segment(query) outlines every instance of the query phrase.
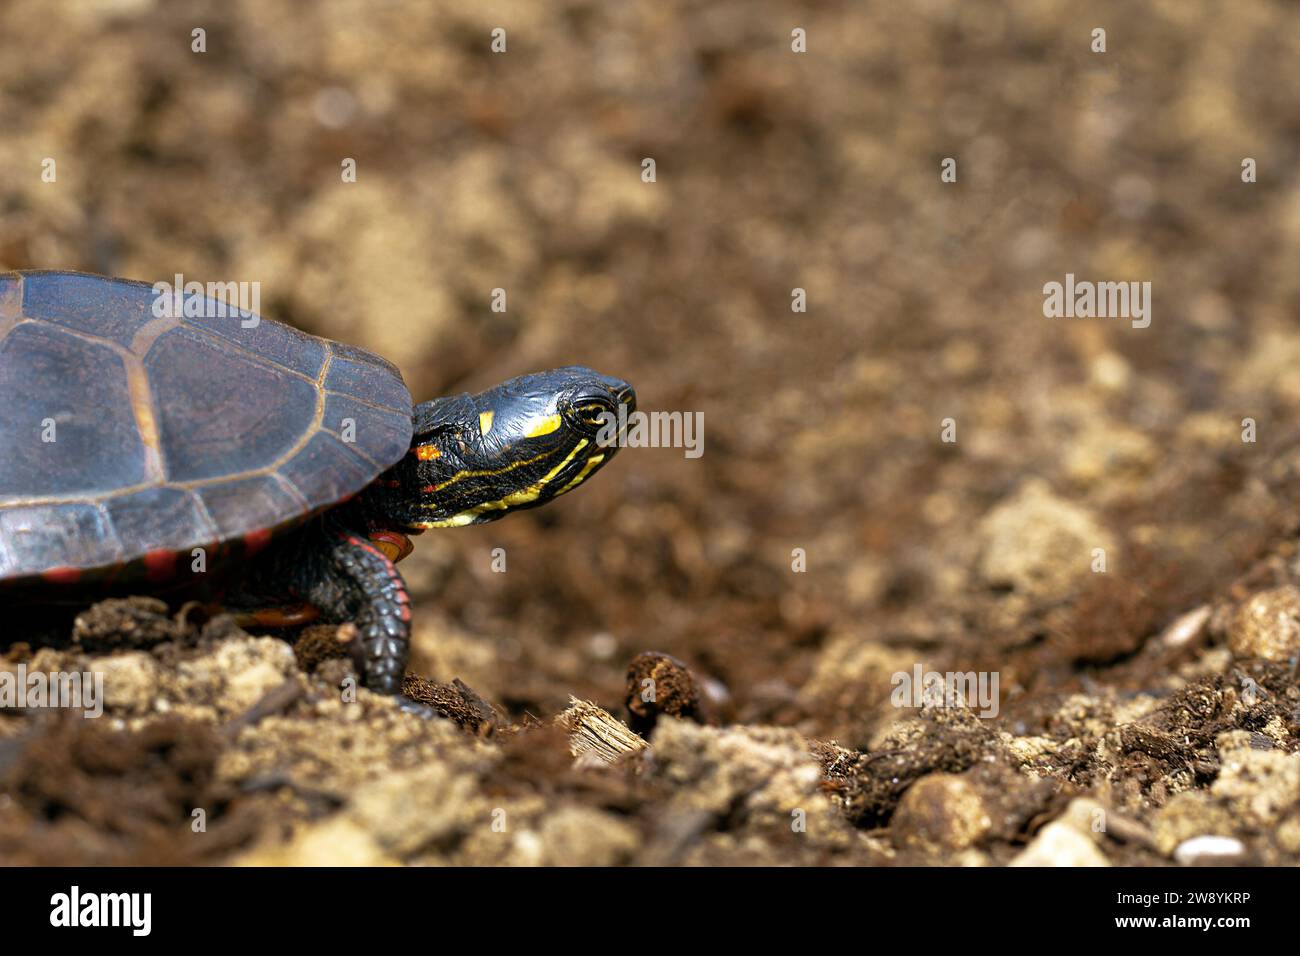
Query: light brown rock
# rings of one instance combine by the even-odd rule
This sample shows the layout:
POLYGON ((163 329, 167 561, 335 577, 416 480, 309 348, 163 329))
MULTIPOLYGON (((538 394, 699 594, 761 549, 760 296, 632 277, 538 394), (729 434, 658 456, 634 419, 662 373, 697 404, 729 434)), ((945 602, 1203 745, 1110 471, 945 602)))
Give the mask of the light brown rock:
POLYGON ((1300 589, 1290 585, 1256 593, 1238 608, 1230 626, 1229 641, 1234 655, 1243 658, 1261 658, 1274 661, 1286 661, 1300 654, 1300 589))
POLYGON ((894 815, 892 825, 896 840, 904 845, 916 846, 929 850, 960 850, 976 845, 988 832, 993 824, 979 792, 960 776, 946 773, 934 773, 921 778, 904 794, 894 815))

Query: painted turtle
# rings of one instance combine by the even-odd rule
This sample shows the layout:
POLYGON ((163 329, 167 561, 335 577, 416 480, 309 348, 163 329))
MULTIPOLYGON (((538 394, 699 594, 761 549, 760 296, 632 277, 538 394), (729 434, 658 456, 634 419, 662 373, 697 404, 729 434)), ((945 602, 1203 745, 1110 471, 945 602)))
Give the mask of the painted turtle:
POLYGON ((439 398, 414 406, 397 368, 365 350, 322 339, 250 313, 231 315, 223 304, 194 292, 166 303, 149 284, 71 272, 0 273, 0 441, 0 583, 13 590, 66 594, 90 588, 160 589, 219 581, 228 605, 256 610, 254 622, 280 626, 310 619, 356 622, 360 637, 353 645, 366 685, 382 693, 398 692, 408 655, 409 599, 395 564, 411 550, 408 534, 493 520, 515 510, 538 506, 578 486, 612 457, 617 446, 597 439, 606 414, 636 403, 631 385, 578 366, 523 376, 478 394, 439 398))

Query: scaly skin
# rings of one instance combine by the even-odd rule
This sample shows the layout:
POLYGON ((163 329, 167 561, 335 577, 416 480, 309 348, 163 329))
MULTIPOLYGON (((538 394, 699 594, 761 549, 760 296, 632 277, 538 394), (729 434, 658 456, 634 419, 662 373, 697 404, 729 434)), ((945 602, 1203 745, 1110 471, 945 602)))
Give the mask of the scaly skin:
MULTIPOLYGON (((324 622, 354 622, 359 633, 352 646, 353 657, 367 687, 379 693, 398 694, 409 654, 410 602, 403 579, 393 561, 367 539, 367 529, 356 508, 339 508, 278 540, 249 568, 226 603, 253 608, 284 603, 286 596, 312 606, 324 622)), ((257 613, 249 617, 259 623, 257 613)))
POLYGON ((409 654, 410 603, 403 580, 393 561, 371 540, 374 535, 419 533, 429 527, 449 527, 488 522, 516 510, 539 506, 572 489, 605 463, 618 450, 596 442, 600 413, 613 413, 620 403, 634 408, 635 395, 626 383, 580 368, 566 368, 515 379, 477 395, 463 395, 422 404, 414 410, 415 434, 410 452, 349 503, 337 507, 276 542, 247 569, 235 590, 235 603, 251 608, 284 605, 287 594, 316 608, 326 622, 354 621, 360 633, 352 651, 367 687, 379 693, 399 694, 409 654))
POLYGON ((368 687, 377 692, 390 694, 399 692, 409 653, 410 603, 403 580, 394 563, 366 539, 331 521, 327 525, 328 575, 308 583, 302 596, 332 619, 339 619, 338 593, 346 594, 345 605, 356 608, 353 620, 359 631, 353 653, 368 687))

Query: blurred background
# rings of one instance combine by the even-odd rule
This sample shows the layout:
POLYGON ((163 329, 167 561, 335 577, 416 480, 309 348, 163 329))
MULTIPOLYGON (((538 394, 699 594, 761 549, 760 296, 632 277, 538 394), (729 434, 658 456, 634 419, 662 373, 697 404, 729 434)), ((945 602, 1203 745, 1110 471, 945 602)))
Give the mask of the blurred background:
POLYGON ((780 722, 862 747, 877 728, 891 673, 917 662, 998 667, 1008 698, 1098 681, 1155 681, 1122 665, 1148 635, 1219 589, 1292 524, 1299 382, 1300 212, 1300 6, 1281 2, 806 2, 656 0, 511 2, 7 0, 0 16, 0 269, 76 269, 146 280, 260 281, 264 314, 378 352, 399 364, 416 399, 484 387, 521 372, 579 362, 633 381, 642 409, 704 412, 704 456, 691 461, 678 449, 629 449, 580 493, 494 525, 426 534, 404 567, 417 605, 415 670, 445 681, 456 675, 515 713, 553 713, 573 694, 618 703, 628 659, 647 648, 676 654, 726 687, 737 719, 780 722), (1082 279, 1152 282, 1153 322, 1044 319, 1042 286, 1070 272, 1082 279), (1108 574, 1089 573, 1091 548, 1107 548, 1108 574), (507 53, 490 53, 491 30, 506 29, 507 53), (1239 440, 1245 416, 1258 422, 1258 443, 1239 440), (1243 158, 1258 161, 1258 183, 1241 182, 1243 158), (807 54, 791 52, 792 29, 807 30, 807 54), (957 159, 957 183, 940 182, 944 158, 957 159), (507 549, 508 573, 491 572, 495 547, 507 549), (1091 52, 1093 28, 1106 28, 1107 53, 1091 52), (807 313, 791 311, 792 289, 807 290, 807 313), (496 287, 508 292, 506 313, 489 308, 496 287), (43 159, 57 161, 57 182, 41 181, 43 159), (191 52, 193 29, 206 30, 206 53, 191 52), (944 418, 956 421, 957 442, 940 441, 944 418), (645 157, 656 160, 657 182, 640 179, 645 157), (344 159, 356 159, 356 183, 340 179, 344 159), (791 571, 794 548, 806 552, 807 573, 791 571))

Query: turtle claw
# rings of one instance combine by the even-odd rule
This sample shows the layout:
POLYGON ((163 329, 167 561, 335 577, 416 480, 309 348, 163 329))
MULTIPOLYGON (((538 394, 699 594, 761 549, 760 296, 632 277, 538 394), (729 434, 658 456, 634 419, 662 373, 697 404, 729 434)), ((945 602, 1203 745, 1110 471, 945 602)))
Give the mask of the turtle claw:
POLYGON ((410 608, 404 584, 394 564, 377 548, 341 520, 331 518, 320 526, 317 541, 327 560, 302 562, 297 572, 296 591, 327 620, 349 621, 355 625, 356 633, 349 638, 350 653, 365 686, 373 692, 384 695, 399 695, 409 653, 410 608))

